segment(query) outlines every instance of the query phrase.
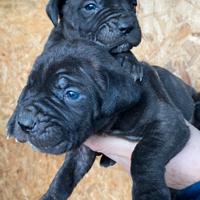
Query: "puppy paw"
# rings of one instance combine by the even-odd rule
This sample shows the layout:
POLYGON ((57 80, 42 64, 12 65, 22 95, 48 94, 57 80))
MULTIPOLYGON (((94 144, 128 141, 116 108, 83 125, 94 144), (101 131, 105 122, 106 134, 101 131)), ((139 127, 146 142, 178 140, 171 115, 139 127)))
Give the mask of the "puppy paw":
POLYGON ((104 155, 103 154, 100 160, 100 166, 107 168, 108 167, 115 165, 116 162, 109 158, 104 155))
POLYGON ((143 67, 132 54, 128 53, 124 53, 117 55, 116 58, 120 63, 124 70, 131 74, 135 83, 137 80, 141 82, 143 79, 143 67))
POLYGON ((136 60, 131 56, 133 55, 125 55, 121 60, 121 66, 127 71, 129 72, 127 73, 131 73, 131 75, 133 78, 134 82, 139 81, 141 82, 143 78, 143 68, 141 64, 136 60))
POLYGON ((131 68, 131 75, 133 78, 133 79, 135 83, 138 79, 140 82, 143 80, 143 69, 140 64, 133 64, 131 68))

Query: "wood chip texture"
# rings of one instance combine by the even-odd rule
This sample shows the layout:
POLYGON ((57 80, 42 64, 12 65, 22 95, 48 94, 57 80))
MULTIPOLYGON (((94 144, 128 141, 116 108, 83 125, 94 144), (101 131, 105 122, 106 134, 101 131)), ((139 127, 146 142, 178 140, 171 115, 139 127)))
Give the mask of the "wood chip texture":
MULTIPOLYGON (((14 108, 21 90, 25 84, 29 72, 36 57, 42 50, 52 26, 45 12, 45 6, 48 0, 0 0, 0 105, 0 200, 38 200, 41 195, 47 190, 50 182, 63 161, 64 156, 52 156, 34 152, 29 146, 6 140, 6 123, 14 108)), ((136 48, 133 51, 139 59, 144 60, 152 64, 163 66, 182 78, 200 91, 200 0, 166 0, 162 1, 154 0, 138 0, 139 4, 137 8, 138 16, 141 26, 143 34, 143 39, 141 44, 136 48)), ((107 169, 99 168, 98 159, 92 169, 81 182, 75 190, 70 200, 87 200, 91 199, 100 200, 124 200, 131 199, 131 180, 124 170, 118 166, 107 169)))

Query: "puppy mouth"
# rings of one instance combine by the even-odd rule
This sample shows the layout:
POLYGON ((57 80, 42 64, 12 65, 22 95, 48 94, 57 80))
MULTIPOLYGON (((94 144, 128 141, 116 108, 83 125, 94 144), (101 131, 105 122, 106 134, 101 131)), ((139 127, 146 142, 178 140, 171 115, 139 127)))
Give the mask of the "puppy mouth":
POLYGON ((113 32, 106 29, 109 29, 107 25, 103 26, 103 27, 104 29, 101 29, 93 36, 92 34, 90 40, 91 40, 102 46, 103 46, 112 53, 123 53, 129 51, 134 47, 138 45, 141 41, 141 31, 139 26, 134 28, 132 31, 126 34, 124 34, 120 32, 113 32))
POLYGON ((135 46, 137 46, 141 41, 141 34, 139 30, 141 29, 136 29, 129 34, 125 36, 122 36, 118 41, 114 42, 110 45, 108 45, 108 49, 109 48, 111 53, 121 53, 129 51, 135 46))
POLYGON ((55 131, 58 130, 54 128, 54 129, 51 130, 43 133, 43 134, 38 133, 33 135, 30 135, 28 138, 28 142, 33 148, 34 149, 41 151, 39 152, 54 154, 61 154, 71 150, 73 146, 71 141, 64 137, 63 132, 55 131))
POLYGON ((94 42, 101 46, 102 46, 108 50, 109 52, 114 53, 121 53, 129 51, 131 48, 132 50, 133 44, 130 42, 129 42, 128 38, 124 36, 118 36, 118 37, 111 42, 112 41, 107 41, 107 43, 101 39, 101 41, 99 38, 95 38, 94 42))
POLYGON ((38 151, 43 153, 47 153, 57 155, 62 154, 73 149, 73 143, 67 138, 63 135, 63 131, 61 127, 57 126, 49 127, 44 128, 45 125, 41 123, 40 125, 42 129, 40 130, 35 130, 31 132, 27 133, 20 129, 18 125, 15 125, 15 129, 13 131, 9 130, 7 130, 7 139, 15 139, 16 142, 29 144, 33 149, 33 150, 38 151))
POLYGON ((132 47, 133 45, 123 37, 111 43, 106 44, 101 41, 96 40, 96 43, 104 47, 109 50, 110 53, 121 53, 129 51, 132 47))
POLYGON ((111 53, 121 53, 129 51, 132 47, 132 45, 130 43, 126 42, 124 43, 119 45, 115 47, 110 50, 111 53))
POLYGON ((11 138, 8 134, 7 138, 9 139, 14 138, 17 143, 25 143, 31 146, 33 150, 38 151, 43 153, 47 153, 57 155, 62 154, 73 149, 73 145, 70 141, 66 140, 53 141, 52 142, 50 138, 45 139, 47 140, 42 141, 36 138, 31 136, 27 136, 26 138, 19 135, 15 136, 11 136, 11 138))

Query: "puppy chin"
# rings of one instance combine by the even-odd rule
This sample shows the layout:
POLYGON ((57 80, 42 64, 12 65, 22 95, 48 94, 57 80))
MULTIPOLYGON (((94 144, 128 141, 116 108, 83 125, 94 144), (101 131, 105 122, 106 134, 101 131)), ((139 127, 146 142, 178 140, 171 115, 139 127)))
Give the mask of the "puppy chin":
POLYGON ((111 48, 111 53, 118 54, 116 53, 121 53, 129 51, 132 47, 132 45, 131 44, 127 42, 127 43, 122 44, 112 49, 111 48))
POLYGON ((13 134, 14 133, 10 134, 10 132, 8 132, 7 135, 7 139, 16 139, 14 140, 18 143, 26 143, 27 141, 27 136, 26 135, 17 133, 13 134))
POLYGON ((43 146, 41 147, 37 146, 29 141, 26 143, 29 144, 32 148, 35 152, 36 151, 48 154, 57 155, 63 154, 67 152, 68 151, 72 150, 72 144, 66 144, 68 143, 64 141, 54 146, 43 146))

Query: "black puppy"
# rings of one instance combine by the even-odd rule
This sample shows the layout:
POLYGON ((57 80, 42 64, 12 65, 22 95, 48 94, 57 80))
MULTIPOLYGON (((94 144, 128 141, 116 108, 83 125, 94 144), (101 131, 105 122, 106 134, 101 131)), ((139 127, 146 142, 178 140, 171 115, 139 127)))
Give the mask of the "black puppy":
POLYGON ((137 46, 141 40, 141 30, 136 15, 136 10, 137 0, 96 0, 98 1, 90 0, 50 0, 47 6, 47 13, 55 26, 52 31, 45 46, 45 51, 63 40, 67 41, 70 44, 75 39, 83 39, 94 42, 99 45, 105 48, 120 62, 122 66, 129 68, 134 80, 141 80, 143 76, 142 69, 134 56, 130 51, 133 46, 137 46))
POLYGON ((140 63, 144 71, 144 77, 142 82, 137 81, 133 82, 129 72, 124 70, 112 56, 99 46, 96 46, 79 41, 71 44, 70 49, 66 43, 61 43, 39 57, 36 62, 30 75, 26 86, 22 92, 15 111, 8 124, 8 131, 11 136, 22 142, 27 142, 39 150, 46 153, 59 154, 68 151, 66 159, 53 181, 48 191, 42 198, 42 200, 64 200, 69 197, 74 188, 91 167, 97 154, 84 146, 83 143, 90 135, 105 133, 131 140, 141 140, 134 151, 131 163, 131 175, 133 179, 133 196, 134 200, 171 200, 170 192, 166 185, 164 178, 165 166, 170 159, 174 156, 183 148, 189 137, 189 131, 185 123, 184 118, 191 122, 193 121, 193 117, 194 105, 192 97, 196 92, 166 70, 156 67, 150 66, 144 63, 140 63), (166 78, 162 82, 162 77, 166 78), (168 80, 167 85, 164 81, 168 80))
MULTIPOLYGON (((142 80, 143 74, 142 68, 137 60, 130 50, 133 46, 137 46, 141 40, 141 30, 137 19, 136 12, 137 0, 103 0, 99 1, 73 0, 50 0, 47 6, 47 14, 55 26, 52 31, 45 46, 44 51, 48 51, 53 46, 65 40, 70 46, 74 39, 83 39, 94 42, 94 43, 104 47, 108 51, 117 59, 121 66, 126 68, 132 74, 134 81, 138 80, 142 80)), ((114 164, 115 162, 104 156, 101 159, 100 164, 106 167, 114 164)))
MULTIPOLYGON (((75 0, 49 0, 46 11, 49 17, 55 26, 52 31, 45 46, 44 52, 60 42, 65 41, 70 44, 75 39, 84 39, 95 43, 107 49, 120 63, 127 70, 132 74, 134 81, 138 80, 142 80, 143 74, 143 68, 129 49, 140 44, 141 38, 141 31, 136 13, 137 0, 75 0)), ((196 112, 195 111, 196 120, 200 122, 200 111, 199 106, 200 102, 195 96, 193 101, 197 101, 196 112)), ((103 165, 108 165, 111 163, 106 161, 103 165)), ((165 83, 169 80, 166 78, 165 83)), ((162 77, 164 81, 166 77, 162 77)), ((198 99, 200 99, 200 93, 198 99)))

